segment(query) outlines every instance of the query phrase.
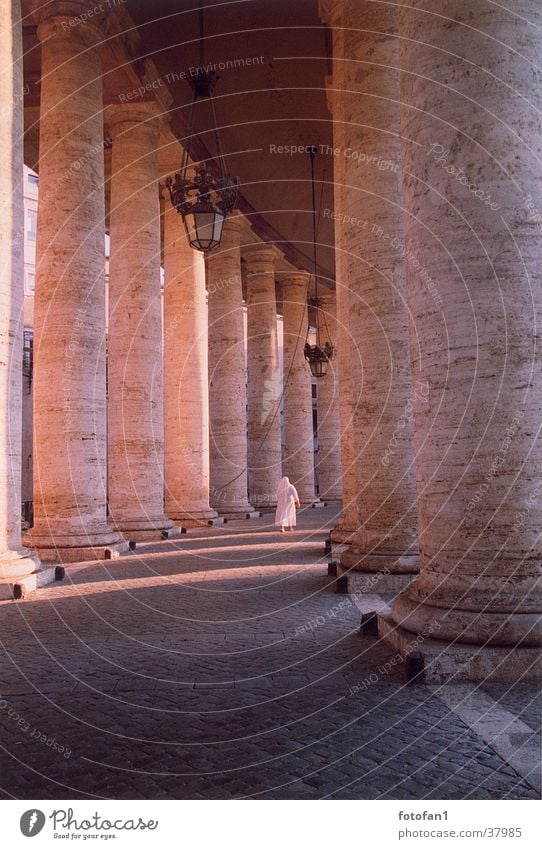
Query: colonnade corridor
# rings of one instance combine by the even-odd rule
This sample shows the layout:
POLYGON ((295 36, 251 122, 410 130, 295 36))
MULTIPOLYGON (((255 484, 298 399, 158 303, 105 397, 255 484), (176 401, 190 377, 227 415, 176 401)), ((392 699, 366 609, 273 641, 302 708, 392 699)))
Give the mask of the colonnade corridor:
POLYGON ((180 539, 139 545, 133 557, 70 567, 65 583, 51 585, 29 600, 0 602, 3 625, 0 705, 2 797, 25 799, 202 799, 260 798, 267 799, 535 799, 539 794, 537 729, 541 703, 535 685, 405 683, 405 668, 391 647, 376 636, 359 634, 361 612, 384 608, 391 595, 337 593, 336 579, 329 575, 325 542, 337 519, 337 507, 300 510, 296 531, 282 535, 273 527, 271 513, 250 521, 233 521, 217 527, 193 528, 180 539))
POLYGON ((518 802, 541 799, 542 665, 542 0, 171 0, 0 0, 0 809, 8 849, 43 831, 45 839, 147 839, 153 848, 328 849, 344 842, 388 848, 403 840, 474 837, 461 829, 492 827, 486 838, 521 838, 521 849, 537 846, 533 807, 518 802), (426 819, 449 819, 449 834, 424 830, 426 819), (251 799, 251 805, 195 805, 197 800, 251 799), (329 814, 323 799, 352 800, 329 814), (267 817, 254 799, 277 801, 267 817), (58 823, 56 809, 75 813, 58 823))

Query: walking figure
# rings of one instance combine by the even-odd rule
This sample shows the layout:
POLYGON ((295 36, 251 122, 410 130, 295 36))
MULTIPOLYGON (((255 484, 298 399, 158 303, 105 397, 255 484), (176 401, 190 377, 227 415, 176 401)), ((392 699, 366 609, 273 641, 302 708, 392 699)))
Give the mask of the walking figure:
POLYGON ((275 517, 275 525, 280 527, 281 533, 283 533, 287 530, 292 531, 296 524, 296 508, 301 506, 296 488, 290 482, 288 477, 284 476, 279 483, 277 489, 277 505, 275 517))

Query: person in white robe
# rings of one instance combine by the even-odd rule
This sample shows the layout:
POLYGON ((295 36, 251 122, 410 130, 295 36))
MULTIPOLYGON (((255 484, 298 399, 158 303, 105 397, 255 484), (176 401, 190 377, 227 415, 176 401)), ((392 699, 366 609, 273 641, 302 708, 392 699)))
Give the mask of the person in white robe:
POLYGON ((275 525, 280 527, 282 534, 287 530, 292 530, 296 525, 296 508, 301 506, 296 488, 290 482, 288 477, 284 476, 279 483, 277 489, 277 505, 275 517, 275 525))

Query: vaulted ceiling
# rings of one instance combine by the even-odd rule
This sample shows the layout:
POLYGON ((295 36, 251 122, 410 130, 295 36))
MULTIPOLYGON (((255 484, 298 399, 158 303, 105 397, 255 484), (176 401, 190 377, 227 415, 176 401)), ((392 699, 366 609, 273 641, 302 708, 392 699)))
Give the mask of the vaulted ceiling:
MULTIPOLYGON (((302 150, 308 145, 316 145, 316 199, 318 214, 318 263, 322 278, 332 287, 334 277, 333 222, 328 213, 333 206, 333 158, 322 151, 332 144, 332 126, 326 98, 325 80, 330 71, 329 32, 319 18, 317 0, 205 0, 203 15, 204 65, 215 66, 219 77, 214 96, 217 123, 228 170, 241 181, 241 208, 260 237, 276 242, 283 248, 290 263, 312 270, 312 208, 309 156, 302 150)), ((191 69, 200 65, 200 17, 197 0, 128 0, 123 5, 135 24, 132 42, 137 45, 137 58, 131 64, 145 80, 144 65, 150 59, 156 68, 155 90, 170 93, 170 125, 179 139, 186 139, 192 90, 188 81, 191 69)), ((212 118, 208 103, 199 100, 193 115, 193 152, 198 156, 206 149, 213 154, 216 150, 212 118)), ((25 30, 25 79, 39 78, 39 50, 33 30, 28 24, 25 30)), ((106 96, 111 103, 134 86, 122 77, 122 68, 113 67, 109 58, 107 68, 106 96)), ((24 101, 33 113, 27 123, 29 139, 36 119, 36 91, 24 101)))

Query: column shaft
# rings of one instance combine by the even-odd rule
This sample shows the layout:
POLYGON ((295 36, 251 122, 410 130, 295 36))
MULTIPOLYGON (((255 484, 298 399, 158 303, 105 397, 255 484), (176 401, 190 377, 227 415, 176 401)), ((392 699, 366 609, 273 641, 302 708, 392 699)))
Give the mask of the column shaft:
POLYGON ((0 244, 0 454, 1 460, 0 483, 0 581, 35 572, 40 561, 30 555, 21 545, 21 495, 22 339, 24 259, 23 158, 23 82, 21 12, 19 0, 0 0, 0 39, 2 62, 0 70, 0 101, 3 105, 3 119, 0 125, 0 198, 2 222, 0 244))
POLYGON ((192 249, 188 243, 181 218, 166 197, 164 216, 164 263, 165 275, 164 298, 164 345, 165 493, 166 513, 172 519, 189 526, 204 523, 218 514, 209 505, 209 409, 208 386, 208 329, 205 284, 205 262, 203 253, 192 249))
MULTIPOLYGON (((393 606, 394 619, 409 631, 422 632, 432 621, 438 624, 435 638, 479 645, 508 646, 539 644, 542 505, 540 479, 542 444, 539 437, 542 388, 541 352, 537 338, 542 317, 540 214, 542 207, 542 170, 539 157, 541 131, 542 79, 539 62, 542 46, 542 8, 533 0, 522 4, 522 18, 512 10, 474 5, 462 0, 454 5, 453 20, 444 18, 448 3, 437 0, 428 16, 419 0, 401 9, 403 81, 402 133, 406 184, 408 285, 413 327, 412 362, 426 394, 415 397, 418 493, 420 509, 422 554, 420 579, 393 606)), ((506 649, 499 663, 493 656, 492 672, 513 678, 525 671, 521 652, 506 649)), ((484 675, 483 654, 478 649, 478 674, 484 675)))
MULTIPOLYGON (((352 536, 360 524, 358 505, 357 466, 357 441, 354 434, 353 421, 353 395, 352 372, 355 360, 352 349, 352 342, 349 328, 350 308, 350 291, 348 287, 344 259, 336 243, 336 283, 337 325, 336 340, 337 350, 335 366, 338 371, 339 394, 340 450, 340 458, 342 473, 342 492, 343 512, 331 533, 332 541, 339 543, 350 543, 352 536)), ((335 187, 335 199, 337 196, 337 187, 335 187)))
POLYGON ((416 573, 418 566, 418 554, 411 388, 401 194, 399 83, 399 48, 396 7, 359 0, 343 0, 343 15, 348 24, 341 44, 344 51, 343 89, 333 93, 344 118, 343 187, 344 208, 348 213, 338 227, 338 250, 344 252, 345 269, 350 289, 350 310, 349 329, 352 336, 351 369, 354 362, 361 364, 354 377, 360 393, 354 402, 353 426, 356 442, 356 461, 360 526, 349 549, 341 555, 342 567, 367 572, 416 573))
POLYGON ((302 503, 306 504, 315 502, 314 457, 314 444, 311 379, 310 368, 304 357, 304 347, 308 325, 307 302, 307 294, 310 275, 306 272, 292 272, 282 276, 284 328, 284 441, 285 445, 284 462, 285 473, 296 488, 302 503))
MULTIPOLYGON (((76 560, 110 556, 121 537, 106 524, 106 442, 104 196, 103 114, 100 46, 103 36, 95 25, 81 21, 77 27, 65 29, 65 16, 54 16, 54 3, 43 9, 53 13, 37 26, 41 47, 40 182, 34 320, 34 526, 26 539, 47 559, 76 560)), ((74 14, 83 10, 84 4, 70 3, 69 8, 74 14)))
POLYGON ((210 495, 211 505, 223 515, 247 514, 253 511, 247 495, 247 409, 243 303, 240 252, 240 216, 235 214, 226 219, 220 246, 210 253, 208 257, 209 379, 211 488, 210 495))
POLYGON ((165 517, 163 499, 163 412, 162 313, 160 283, 160 204, 158 178, 157 147, 159 130, 154 103, 144 103, 137 106, 126 104, 110 107, 107 114, 112 140, 111 210, 110 219, 111 251, 110 261, 108 387, 109 509, 112 522, 126 537, 143 540, 166 536, 173 523, 165 517))
MULTIPOLYGON (((353 389, 351 375, 354 367, 358 370, 359 364, 354 362, 352 354, 352 342, 349 329, 350 309, 350 293, 348 279, 347 256, 344 249, 340 247, 342 222, 347 212, 345 205, 344 156, 334 158, 335 265, 336 271, 337 345, 336 363, 339 381, 339 413, 341 433, 341 453, 343 512, 331 533, 334 543, 349 542, 360 524, 358 509, 358 491, 356 469, 357 450, 353 427, 353 389)), ((335 93, 344 90, 344 47, 343 6, 341 2, 333 4, 329 23, 332 27, 333 49, 332 74, 328 81, 328 103, 333 116, 333 136, 334 148, 344 152, 344 117, 345 107, 344 98, 335 93)))
POLYGON ((276 506, 276 491, 281 475, 281 441, 279 408, 282 390, 282 376, 278 355, 277 310, 275 288, 275 251, 271 246, 259 245, 243 251, 247 264, 247 316, 248 336, 247 340, 248 442, 248 483, 251 503, 258 508, 276 506))
POLYGON ((340 439, 339 386, 337 328, 335 296, 326 294, 319 297, 321 304, 320 310, 322 329, 322 342, 326 341, 325 336, 329 338, 335 346, 334 354, 329 364, 326 376, 317 380, 318 447, 317 466, 320 499, 330 502, 340 502, 342 498, 342 485, 340 439))

